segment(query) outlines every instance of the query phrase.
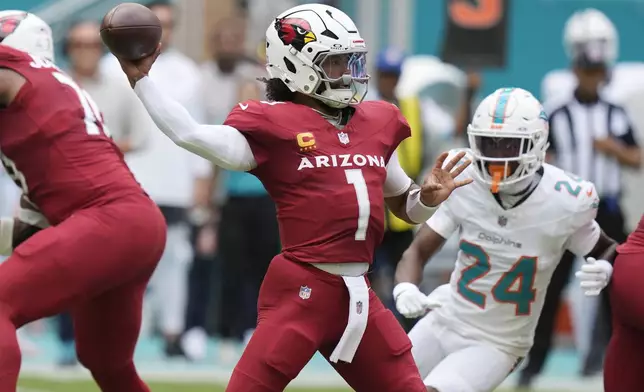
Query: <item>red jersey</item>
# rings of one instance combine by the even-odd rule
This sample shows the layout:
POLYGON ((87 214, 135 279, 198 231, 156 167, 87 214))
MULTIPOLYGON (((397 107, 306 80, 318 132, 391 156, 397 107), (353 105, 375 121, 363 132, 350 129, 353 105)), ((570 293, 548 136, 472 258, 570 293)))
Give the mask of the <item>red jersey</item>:
POLYGON ((122 154, 106 132, 99 110, 89 96, 67 75, 51 63, 0 44, 0 67, 13 70, 25 78, 26 82, 10 105, 0 110, 0 158, 8 173, 32 202, 36 204, 51 224, 57 224, 79 209, 112 200, 127 194, 143 192, 124 162, 122 154))
POLYGON ((644 253, 644 215, 643 215, 636 229, 629 236, 626 242, 618 246, 617 251, 621 254, 644 253))
POLYGON ((285 257, 302 262, 372 262, 375 248, 381 242, 384 231, 384 209, 383 187, 386 177, 386 164, 401 141, 410 136, 411 130, 395 105, 380 101, 365 102, 357 106, 354 114, 341 131, 310 107, 292 103, 247 101, 234 108, 224 123, 243 132, 251 147, 258 166, 250 172, 259 178, 276 204, 283 252, 285 257))

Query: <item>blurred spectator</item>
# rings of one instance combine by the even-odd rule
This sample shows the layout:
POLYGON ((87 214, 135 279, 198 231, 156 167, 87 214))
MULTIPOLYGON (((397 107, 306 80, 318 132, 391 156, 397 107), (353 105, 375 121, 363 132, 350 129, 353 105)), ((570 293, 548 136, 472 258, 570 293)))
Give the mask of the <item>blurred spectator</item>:
MULTIPOLYGON (((585 9, 576 12, 569 18, 564 28, 563 38, 564 48, 569 58, 572 56, 576 46, 590 40, 600 42, 608 62, 611 66, 608 78, 601 84, 602 96, 623 105, 633 94, 644 91, 644 64, 640 62, 617 62, 619 55, 619 37, 617 29, 609 18, 599 10, 593 9, 585 9)), ((551 70, 544 77, 541 84, 541 97, 543 102, 551 102, 570 95, 577 85, 577 78, 571 68, 551 70)))
MULTIPOLYGON (((377 54, 375 82, 370 85, 377 88, 370 91, 369 98, 384 100, 399 106, 402 113, 410 124, 412 131, 412 136, 401 143, 397 150, 397 155, 402 167, 412 179, 417 179, 424 167, 424 134, 420 112, 420 105, 417 99, 407 99, 401 102, 397 98, 395 90, 402 71, 402 65, 405 58, 405 53, 396 48, 389 48, 377 54)), ((412 242, 414 235, 414 227, 394 216, 391 212, 387 210, 386 217, 387 228, 382 242, 377 250, 371 278, 372 286, 379 297, 398 317, 406 327, 411 328, 413 322, 400 316, 395 309, 395 305, 391 294, 393 289, 393 274, 397 264, 403 253, 412 242)))
POLYGON ((245 51, 245 24, 243 20, 236 18, 221 19, 213 30, 209 43, 210 52, 214 58, 203 63, 201 69, 204 87, 204 99, 206 114, 206 119, 208 123, 218 124, 223 122, 230 111, 239 101, 238 95, 241 82, 245 81, 256 82, 256 78, 263 76, 264 72, 263 68, 246 58, 245 51))
MULTIPOLYGON (((212 296, 213 291, 219 294, 220 271, 214 266, 220 263, 217 252, 218 238, 217 226, 218 222, 218 215, 213 211, 209 211, 200 222, 193 218, 192 239, 195 253, 188 277, 188 294, 185 327, 185 331, 182 340, 182 346, 189 357, 194 360, 203 360, 207 353, 207 343, 208 339, 207 328, 207 314, 218 311, 219 301, 212 301, 219 299, 218 295, 212 296)), ((210 192, 203 194, 206 198, 202 205, 211 205, 210 192)))
MULTIPOLYGON (((147 114, 139 101, 130 88, 113 77, 105 75, 99 71, 99 63, 104 52, 104 48, 99 35, 100 24, 94 20, 80 20, 73 23, 68 29, 63 46, 63 54, 68 58, 68 72, 81 88, 88 92, 99 108, 114 140, 124 153, 131 151, 141 146, 144 141, 146 133, 143 125, 148 118, 147 114)), ((58 332, 61 345, 61 356, 59 360, 60 365, 68 366, 77 364, 76 358, 72 320, 70 315, 66 313, 60 315, 57 320, 58 332)))
POLYGON ((82 20, 76 22, 69 27, 63 46, 63 52, 68 61, 68 72, 80 87, 87 91, 97 105, 100 110, 113 138, 124 154, 141 147, 146 140, 147 132, 152 123, 141 103, 128 85, 120 82, 120 78, 101 72, 99 65, 104 53, 104 48, 99 35, 100 24, 94 20, 82 20))
MULTIPOLYGON (((224 340, 221 352, 224 360, 234 360, 238 347, 255 327, 257 318, 257 298, 262 280, 270 261, 279 251, 279 238, 275 206, 260 181, 252 174, 241 172, 230 172, 216 169, 214 181, 220 191, 221 208, 219 228, 219 256, 222 262, 221 277, 222 286, 219 323, 219 333, 224 340)), ((246 99, 262 99, 261 87, 256 78, 264 74, 262 67, 245 59, 245 24, 236 19, 223 19, 215 26, 210 43, 214 59, 202 64, 202 72, 204 81, 207 123, 222 123, 233 106, 246 99)))
MULTIPOLYGON (((397 150, 397 155, 403 168, 411 178, 418 182, 422 182, 424 173, 433 162, 438 149, 450 148, 463 145, 464 141, 454 142, 458 136, 462 136, 469 121, 470 111, 470 102, 478 87, 478 75, 471 74, 464 104, 453 114, 445 110, 441 104, 440 97, 414 94, 401 94, 399 83, 403 72, 403 64, 406 60, 405 52, 392 47, 377 53, 375 83, 371 84, 368 99, 381 99, 397 105, 407 120, 412 130, 412 136, 401 143, 397 150)), ((387 212, 387 228, 382 243, 376 252, 373 275, 371 279, 374 289, 384 303, 397 314, 391 293, 393 288, 393 274, 400 258, 413 239, 415 227, 406 223, 387 212)), ((413 321, 398 316, 406 328, 411 328, 413 321)), ((453 264, 456 252, 448 252, 449 263, 453 264)), ((451 90, 458 90, 456 86, 451 90)), ((448 89, 439 90, 444 92, 448 89)))
POLYGON ((245 49, 249 51, 253 50, 255 43, 264 39, 266 30, 275 17, 284 11, 301 3, 296 0, 245 0, 243 5, 247 12, 248 22, 246 26, 247 40, 244 45, 248 45, 245 49))
MULTIPOLYGON (((635 139, 631 120, 623 108, 607 98, 602 87, 610 77, 610 68, 616 59, 616 32, 611 22, 597 10, 584 10, 573 15, 567 24, 565 38, 570 39, 568 51, 572 72, 576 80, 576 88, 566 94, 561 94, 546 105, 550 118, 550 157, 559 167, 594 183, 600 198, 596 220, 605 233, 620 243, 626 240, 625 225, 620 200, 622 192, 621 167, 639 168, 641 161, 641 152, 635 139)), ((529 386, 533 377, 540 373, 551 346, 554 325, 563 290, 569 278, 575 259, 568 251, 563 257, 553 275, 536 331, 534 344, 529 354, 529 362, 520 375, 520 386, 529 386)), ((610 336, 610 311, 607 291, 603 293, 588 352, 581 351, 585 358, 582 368, 582 375, 589 376, 601 372, 604 352, 610 336)))
MULTIPOLYGON (((185 326, 188 274, 193 256, 193 249, 190 240, 190 217, 202 217, 202 213, 190 214, 191 208, 198 207, 200 211, 206 211, 208 206, 201 205, 203 198, 194 198, 208 192, 203 189, 208 187, 211 168, 208 162, 178 147, 157 129, 150 129, 149 140, 144 148, 127 156, 127 162, 139 182, 161 209, 168 223, 168 232, 166 250, 151 280, 144 311, 146 318, 150 313, 159 315, 159 328, 165 340, 165 355, 170 356, 185 356, 180 338, 185 326)), ((199 68, 193 61, 172 47, 171 43, 177 12, 170 2, 152 2, 147 5, 162 22, 162 52, 149 75, 158 87, 184 106, 198 122, 203 122, 204 116, 199 68), (176 75, 182 75, 181 83, 176 83, 176 75)), ((119 74, 122 80, 127 82, 118 63, 111 54, 102 59, 104 69, 113 74, 119 74)))

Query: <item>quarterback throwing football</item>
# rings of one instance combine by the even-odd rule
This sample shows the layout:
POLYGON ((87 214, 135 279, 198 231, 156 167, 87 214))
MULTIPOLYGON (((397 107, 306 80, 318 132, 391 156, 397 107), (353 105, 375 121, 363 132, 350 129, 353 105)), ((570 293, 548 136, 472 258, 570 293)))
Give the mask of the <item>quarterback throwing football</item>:
POLYGON ((356 391, 421 392, 426 391, 411 354, 411 343, 392 313, 387 310, 369 288, 365 276, 383 234, 385 204, 399 217, 408 222, 423 222, 431 215, 432 209, 446 199, 455 188, 468 184, 472 180, 454 181, 470 162, 457 163, 465 154, 457 155, 443 166, 447 154, 442 155, 424 184, 419 188, 402 170, 395 153, 398 144, 410 135, 410 128, 396 107, 383 101, 362 102, 367 89, 366 45, 352 20, 340 10, 319 3, 294 7, 278 16, 267 29, 267 101, 249 101, 237 104, 223 125, 199 125, 175 102, 160 93, 146 75, 152 65, 154 56, 136 64, 121 60, 124 71, 159 128, 179 145, 227 169, 249 171, 260 179, 277 205, 283 253, 273 259, 262 285, 258 302, 258 326, 231 378, 227 391, 252 392, 282 391, 318 350, 356 391))

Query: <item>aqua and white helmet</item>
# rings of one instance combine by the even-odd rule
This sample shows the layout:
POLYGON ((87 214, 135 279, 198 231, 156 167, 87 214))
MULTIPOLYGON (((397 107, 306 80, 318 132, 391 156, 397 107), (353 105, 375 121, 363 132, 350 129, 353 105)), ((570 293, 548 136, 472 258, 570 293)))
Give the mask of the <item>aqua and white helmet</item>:
POLYGON ((501 88, 485 98, 477 108, 467 132, 478 179, 491 186, 494 193, 508 186, 514 184, 535 174, 543 164, 548 146, 548 118, 540 102, 528 91, 518 88, 501 88))
POLYGON ((302 93, 319 100, 331 107, 340 108, 360 103, 366 95, 369 77, 367 73, 366 62, 367 47, 354 22, 343 12, 333 7, 322 4, 305 4, 290 9, 282 13, 271 23, 266 32, 266 47, 267 69, 270 78, 280 78, 291 91, 302 93))

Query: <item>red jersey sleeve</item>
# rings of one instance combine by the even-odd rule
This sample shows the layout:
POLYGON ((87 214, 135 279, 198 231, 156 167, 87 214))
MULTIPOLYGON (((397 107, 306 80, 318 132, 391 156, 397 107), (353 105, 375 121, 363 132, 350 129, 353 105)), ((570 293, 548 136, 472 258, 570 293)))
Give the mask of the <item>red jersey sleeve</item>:
POLYGON ((642 215, 641 219, 637 227, 628 237, 627 241, 619 245, 617 249, 618 253, 623 254, 644 253, 644 215, 642 215))
POLYGON ((275 136, 265 118, 262 107, 262 103, 255 101, 246 101, 236 105, 229 114, 224 123, 224 124, 235 128, 243 134, 249 143, 258 167, 265 163, 269 158, 271 146, 274 142, 275 136))

